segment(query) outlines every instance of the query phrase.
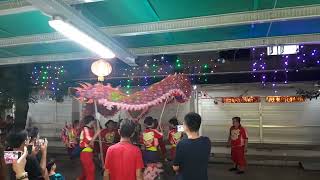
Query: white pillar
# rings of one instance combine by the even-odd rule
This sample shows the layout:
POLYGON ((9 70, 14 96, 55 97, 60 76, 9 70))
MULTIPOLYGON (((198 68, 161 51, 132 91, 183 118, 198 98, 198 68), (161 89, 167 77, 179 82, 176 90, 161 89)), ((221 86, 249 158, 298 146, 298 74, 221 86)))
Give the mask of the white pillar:
MULTIPOLYGON (((260 143, 263 143, 263 117, 262 112, 263 114, 262 109, 262 103, 261 101, 259 104, 259 131, 260 143)), ((262 101, 262 99, 260 100, 262 101)))

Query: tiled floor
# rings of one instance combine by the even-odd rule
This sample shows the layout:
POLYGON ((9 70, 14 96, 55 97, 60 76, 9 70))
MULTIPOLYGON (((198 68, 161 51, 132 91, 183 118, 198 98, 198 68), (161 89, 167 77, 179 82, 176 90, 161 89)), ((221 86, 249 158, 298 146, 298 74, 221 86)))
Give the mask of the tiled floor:
MULTIPOLYGON (((249 166, 246 174, 242 175, 237 175, 227 171, 231 164, 209 164, 209 180, 319 180, 320 176, 320 171, 304 171, 303 169, 296 167, 283 167, 261 166, 249 166)), ((58 166, 58 171, 62 173, 66 178, 66 180, 73 180, 80 174, 79 161, 77 160, 66 160, 63 158, 56 157, 57 162, 58 166)), ((168 180, 174 180, 174 177, 169 177, 168 180)), ((102 178, 101 176, 96 178, 97 180, 101 180, 102 178)))
MULTIPOLYGON (((273 156, 286 157, 284 156, 293 157, 320 157, 320 151, 318 150, 307 150, 289 149, 261 149, 249 148, 247 154, 250 155, 273 156)), ((230 148, 219 146, 217 147, 213 146, 212 149, 212 153, 223 154, 227 154, 230 152, 230 148)))

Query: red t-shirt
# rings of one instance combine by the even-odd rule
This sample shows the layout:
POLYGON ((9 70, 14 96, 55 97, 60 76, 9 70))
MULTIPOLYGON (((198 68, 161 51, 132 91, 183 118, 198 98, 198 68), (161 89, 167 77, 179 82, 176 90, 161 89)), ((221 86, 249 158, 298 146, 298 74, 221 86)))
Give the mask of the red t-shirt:
POLYGON ((101 134, 101 137, 103 141, 103 143, 107 144, 111 145, 109 144, 113 144, 115 143, 118 138, 119 140, 119 135, 117 130, 115 130, 103 129, 100 134, 101 134))
POLYGON ((105 164, 105 169, 107 169, 109 173, 109 176, 111 180, 136 180, 136 170, 144 168, 144 166, 142 158, 142 154, 139 148, 127 142, 120 142, 116 144, 111 146, 108 150, 106 155, 105 164))
POLYGON ((249 138, 248 137, 246 129, 241 126, 239 128, 235 128, 233 125, 230 129, 231 146, 234 147, 240 147, 245 145, 245 140, 249 138))
POLYGON ((90 146, 89 144, 92 139, 94 135, 94 133, 95 133, 93 128, 90 128, 85 126, 85 128, 84 126, 80 134, 80 146, 81 148, 85 148, 90 146))
POLYGON ((182 137, 182 132, 178 132, 177 129, 173 129, 169 131, 168 137, 169 141, 172 146, 172 147, 176 147, 176 146, 181 139, 182 137))
POLYGON ((159 138, 160 140, 163 136, 163 134, 158 131, 154 129, 145 129, 142 136, 143 140, 143 144, 144 144, 147 150, 153 151, 157 151, 157 148, 159 144, 159 138))
POLYGON ((103 152, 106 153, 108 148, 113 144, 116 143, 116 142, 119 138, 119 134, 117 130, 115 130, 103 129, 100 134, 101 136, 102 142, 103 152))

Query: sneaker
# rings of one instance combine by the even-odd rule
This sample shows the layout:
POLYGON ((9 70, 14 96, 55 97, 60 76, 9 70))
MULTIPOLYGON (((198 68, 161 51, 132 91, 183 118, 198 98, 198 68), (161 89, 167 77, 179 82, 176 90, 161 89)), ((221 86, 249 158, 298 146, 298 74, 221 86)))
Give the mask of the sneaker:
POLYGON ((238 175, 243 174, 246 172, 242 171, 238 171, 237 174, 240 174, 238 175))
POLYGON ((237 171, 238 169, 234 167, 232 168, 230 168, 229 171, 237 171))

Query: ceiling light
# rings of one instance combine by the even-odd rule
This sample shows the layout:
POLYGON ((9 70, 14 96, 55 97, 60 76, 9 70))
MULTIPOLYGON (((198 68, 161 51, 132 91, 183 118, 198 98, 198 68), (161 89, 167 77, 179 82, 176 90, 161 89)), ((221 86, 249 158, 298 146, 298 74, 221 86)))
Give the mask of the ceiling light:
POLYGON ((97 54, 98 55, 102 58, 114 58, 115 54, 107 47, 102 44, 93 38, 89 36, 85 33, 78 29, 74 26, 73 25, 62 20, 57 18, 54 19, 49 21, 49 25, 57 31, 64 35, 66 37, 78 43, 84 47, 97 54))

